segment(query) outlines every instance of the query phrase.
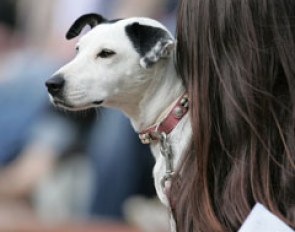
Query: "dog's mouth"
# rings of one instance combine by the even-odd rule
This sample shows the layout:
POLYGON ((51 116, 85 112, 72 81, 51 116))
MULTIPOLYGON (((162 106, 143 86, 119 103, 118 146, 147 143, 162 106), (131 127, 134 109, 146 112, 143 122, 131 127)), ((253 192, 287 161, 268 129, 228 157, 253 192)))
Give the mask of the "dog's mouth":
POLYGON ((85 110, 90 108, 94 108, 99 106, 104 102, 103 100, 99 101, 94 101, 88 104, 82 105, 78 105, 80 106, 70 104, 63 100, 57 98, 53 98, 53 102, 55 106, 66 109, 72 111, 78 111, 85 110))

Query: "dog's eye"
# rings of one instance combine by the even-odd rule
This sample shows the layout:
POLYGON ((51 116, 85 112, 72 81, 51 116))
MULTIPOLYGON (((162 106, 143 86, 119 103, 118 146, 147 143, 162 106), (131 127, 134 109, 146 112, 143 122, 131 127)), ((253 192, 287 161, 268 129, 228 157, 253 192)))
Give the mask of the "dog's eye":
POLYGON ((98 53, 97 57, 104 58, 108 58, 116 54, 114 51, 108 49, 104 49, 99 53, 98 53))

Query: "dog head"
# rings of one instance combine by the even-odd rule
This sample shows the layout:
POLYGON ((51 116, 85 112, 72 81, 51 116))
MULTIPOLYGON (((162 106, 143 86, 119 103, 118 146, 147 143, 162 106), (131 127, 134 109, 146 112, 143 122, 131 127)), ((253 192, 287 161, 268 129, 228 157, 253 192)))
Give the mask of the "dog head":
POLYGON ((87 14, 76 20, 70 28, 66 35, 66 39, 71 39, 79 35, 86 25, 90 25, 91 30, 81 37, 76 46, 77 53, 74 59, 57 71, 46 83, 50 96, 51 100, 55 105, 72 110, 80 110, 101 105, 119 105, 131 100, 135 96, 141 95, 147 84, 155 77, 154 73, 159 69, 164 66, 163 62, 167 62, 167 58, 171 57, 175 46, 175 43, 172 35, 163 25, 156 21, 148 18, 133 18, 108 21, 101 16, 96 14, 87 14))

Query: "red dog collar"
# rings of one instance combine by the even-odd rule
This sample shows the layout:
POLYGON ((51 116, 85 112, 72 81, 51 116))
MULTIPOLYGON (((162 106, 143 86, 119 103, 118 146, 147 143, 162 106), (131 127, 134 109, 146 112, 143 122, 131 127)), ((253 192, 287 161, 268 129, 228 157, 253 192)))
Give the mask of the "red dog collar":
POLYGON ((183 94, 177 101, 175 105, 174 105, 172 109, 163 120, 142 131, 139 133, 139 137, 142 143, 145 144, 150 144, 151 141, 156 141, 160 139, 160 136, 163 132, 168 135, 176 126, 178 123, 188 111, 188 99, 187 94, 183 94))

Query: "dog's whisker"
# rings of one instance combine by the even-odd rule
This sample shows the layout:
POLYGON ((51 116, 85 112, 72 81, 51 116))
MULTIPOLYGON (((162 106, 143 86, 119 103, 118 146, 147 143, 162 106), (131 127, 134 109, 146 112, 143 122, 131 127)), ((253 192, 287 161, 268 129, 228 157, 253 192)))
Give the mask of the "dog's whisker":
POLYGON ((85 92, 84 88, 85 90, 85 88, 80 87, 82 88, 77 88, 70 90, 73 92, 85 92))
POLYGON ((84 91, 79 91, 71 90, 71 94, 70 92, 71 95, 76 95, 80 94, 81 95, 85 95, 86 92, 84 91))
POLYGON ((84 96, 67 96, 68 101, 75 100, 80 100, 86 97, 84 96))

